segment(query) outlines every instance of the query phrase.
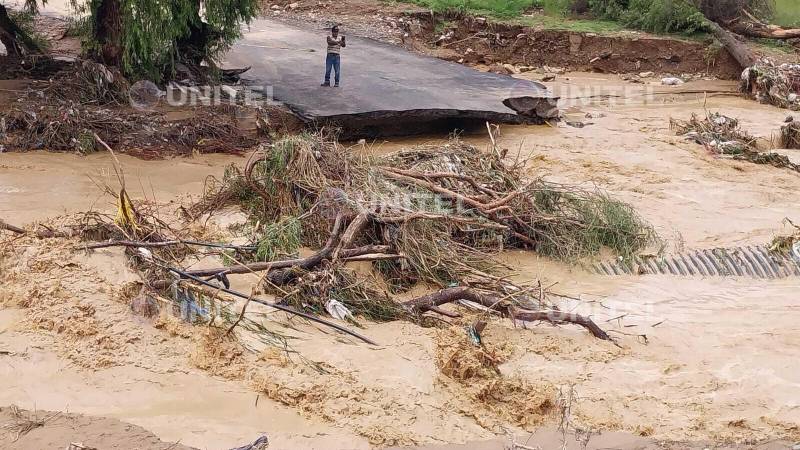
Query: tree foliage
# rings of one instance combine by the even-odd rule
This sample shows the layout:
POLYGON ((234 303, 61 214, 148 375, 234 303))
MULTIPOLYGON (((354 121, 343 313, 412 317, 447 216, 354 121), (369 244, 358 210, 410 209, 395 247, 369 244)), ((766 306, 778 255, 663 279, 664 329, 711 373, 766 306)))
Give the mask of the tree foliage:
POLYGON ((619 21, 627 26, 657 33, 680 33, 691 34, 702 31, 708 31, 708 26, 705 17, 692 0, 589 0, 588 5, 592 14, 600 18, 619 21))
POLYGON ((213 67, 217 58, 241 35, 241 27, 256 17, 259 11, 259 0, 207 0, 201 4, 200 0, 89 0, 86 4, 78 7, 90 15, 90 38, 87 44, 88 50, 106 63, 119 67, 126 76, 135 79, 145 78, 157 81, 173 76, 177 62, 184 62, 197 65, 205 63, 213 67))

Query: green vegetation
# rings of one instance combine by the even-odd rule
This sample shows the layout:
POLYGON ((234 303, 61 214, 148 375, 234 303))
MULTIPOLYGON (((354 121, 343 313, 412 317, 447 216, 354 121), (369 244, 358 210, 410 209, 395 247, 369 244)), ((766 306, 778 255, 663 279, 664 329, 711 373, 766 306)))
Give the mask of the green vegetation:
POLYGON ((482 15, 486 15, 498 18, 512 18, 517 17, 527 10, 536 7, 543 7, 543 0, 410 0, 410 2, 433 10, 437 12, 442 12, 455 11, 482 15))
POLYGON ((301 245, 301 223, 299 219, 290 215, 279 220, 264 227, 263 235, 258 243, 256 254, 256 259, 260 261, 272 261, 289 256, 294 255, 301 245))
POLYGON ((46 38, 37 32, 34 22, 37 12, 36 8, 24 8, 20 10, 10 10, 8 13, 10 19, 27 35, 28 35, 37 48, 43 51, 47 51, 50 43, 46 38))
POLYGON ((588 0, 589 11, 596 17, 619 22, 625 26, 656 33, 673 33, 694 34, 700 32, 707 31, 708 27, 706 18, 690 0, 588 0))
MULTIPOLYGON (((697 7, 698 2, 693 0, 487 0, 405 0, 438 12, 458 12, 486 16, 523 25, 570 31, 607 33, 628 29, 635 29, 662 34, 700 35, 709 31, 708 19, 697 7), (540 10, 539 14, 524 14, 532 10, 540 10)), ((796 0, 762 0, 766 2, 775 2, 774 6, 757 0, 741 0, 752 4, 751 9, 758 15, 768 15, 763 11, 774 12, 777 21, 784 24, 800 21, 800 9, 790 6, 796 0)))
POLYGON ((83 44, 92 56, 108 65, 118 67, 128 78, 160 81, 173 76, 176 63, 181 62, 196 66, 207 65, 213 68, 216 60, 241 34, 241 25, 250 22, 259 12, 259 0, 216 0, 204 2, 205 14, 201 19, 200 2, 192 0, 72 0, 72 5, 78 16, 87 18, 87 23, 77 23, 70 28, 72 33, 83 35, 89 33, 83 44))
POLYGON ((621 31, 626 28, 618 22, 607 20, 566 18, 562 16, 556 16, 540 14, 538 15, 524 16, 511 21, 516 24, 547 29, 569 31, 587 33, 612 33, 621 31))
POLYGON ((800 27, 800 6, 796 0, 774 0, 774 20, 776 24, 789 27, 800 27))

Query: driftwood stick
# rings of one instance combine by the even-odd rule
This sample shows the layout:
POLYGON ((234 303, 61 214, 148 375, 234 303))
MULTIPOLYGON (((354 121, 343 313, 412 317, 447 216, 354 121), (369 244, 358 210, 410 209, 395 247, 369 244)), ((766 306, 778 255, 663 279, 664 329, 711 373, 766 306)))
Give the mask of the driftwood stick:
POLYGON ((380 168, 381 172, 390 178, 410 184, 421 186, 429 190, 440 194, 448 198, 463 202, 465 204, 477 209, 482 210, 486 210, 486 205, 471 198, 448 189, 426 180, 420 179, 400 173, 396 169, 380 168))
MULTIPOLYGON (((52 238, 61 237, 71 237, 77 234, 73 230, 64 231, 55 231, 48 229, 43 230, 39 230, 34 233, 34 236, 40 239, 52 238)), ((0 219, 0 231, 5 230, 12 232, 16 234, 24 235, 29 233, 25 229, 9 224, 0 219)))
POLYGON ((338 214, 335 220, 332 233, 323 249, 308 257, 288 260, 265 262, 261 262, 249 264, 236 264, 235 266, 193 270, 185 272, 193 276, 210 276, 220 274, 242 274, 288 268, 296 266, 302 267, 307 266, 313 266, 325 259, 328 258, 338 242, 341 233, 342 215, 338 214))
POLYGON ((400 254, 364 254, 350 257, 340 258, 340 261, 348 262, 371 261, 377 261, 396 260, 403 259, 406 257, 400 254))
POLYGON ((339 240, 331 256, 331 260, 336 260, 339 258, 341 251, 345 248, 350 247, 357 237, 364 229, 370 221, 370 214, 363 212, 358 214, 349 225, 339 240))
POLYGON ((612 339, 590 319, 581 315, 556 311, 538 311, 524 310, 505 305, 501 298, 490 295, 483 294, 467 287, 456 287, 448 288, 405 302, 405 306, 413 311, 424 312, 458 300, 466 300, 500 311, 514 320, 529 321, 547 321, 553 323, 572 323, 584 327, 596 337, 605 340, 612 339))
POLYGON ((1 219, 0 220, 0 230, 5 230, 18 234, 26 234, 25 230, 21 228, 7 223, 1 219))
POLYGON ((428 312, 429 311, 451 318, 458 318, 462 317, 462 315, 458 313, 448 311, 441 308, 437 306, 432 306, 428 308, 428 312))
POLYGON ((516 309, 512 307, 508 307, 509 316, 516 320, 525 322, 542 321, 546 321, 555 324, 566 323, 570 323, 582 326, 591 332, 593 336, 603 340, 611 340, 607 333, 601 329, 598 325, 589 318, 578 314, 552 310, 542 311, 536 311, 516 309))
POLYGON ((251 246, 239 246, 227 244, 220 244, 183 240, 177 240, 150 242, 142 241, 120 240, 111 240, 111 241, 92 243, 79 247, 85 249, 98 249, 112 247, 136 247, 153 248, 186 245, 215 248, 228 249, 253 250, 257 247, 251 246))
POLYGON ((426 172, 422 173, 403 169, 385 167, 386 169, 396 173, 417 178, 430 180, 443 178, 460 180, 468 183, 477 190, 485 194, 496 198, 500 193, 480 185, 473 177, 466 175, 458 174, 447 172, 426 172))

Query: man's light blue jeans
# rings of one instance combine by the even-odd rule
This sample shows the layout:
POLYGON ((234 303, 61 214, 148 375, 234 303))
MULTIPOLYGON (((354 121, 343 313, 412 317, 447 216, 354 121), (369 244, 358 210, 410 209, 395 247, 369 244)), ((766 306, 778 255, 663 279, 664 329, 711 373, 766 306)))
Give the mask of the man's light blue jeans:
POLYGON ((340 54, 332 53, 328 53, 326 59, 326 67, 325 78, 324 80, 326 84, 330 84, 330 78, 332 68, 335 72, 335 84, 338 85, 340 81, 340 54))

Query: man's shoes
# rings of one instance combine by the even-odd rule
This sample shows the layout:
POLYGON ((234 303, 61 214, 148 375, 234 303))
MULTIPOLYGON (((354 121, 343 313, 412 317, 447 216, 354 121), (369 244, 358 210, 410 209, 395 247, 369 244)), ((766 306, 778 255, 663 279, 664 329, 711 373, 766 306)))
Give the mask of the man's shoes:
POLYGON ((336 87, 340 87, 339 83, 337 83, 333 86, 336 87))
POLYGON ((329 82, 324 82, 319 86, 325 87, 329 87, 331 86, 329 82))

